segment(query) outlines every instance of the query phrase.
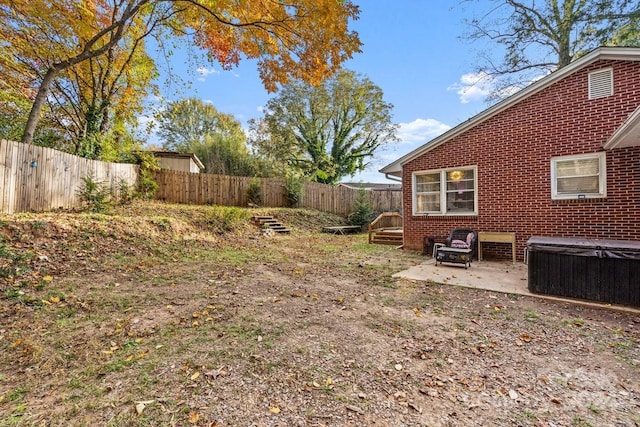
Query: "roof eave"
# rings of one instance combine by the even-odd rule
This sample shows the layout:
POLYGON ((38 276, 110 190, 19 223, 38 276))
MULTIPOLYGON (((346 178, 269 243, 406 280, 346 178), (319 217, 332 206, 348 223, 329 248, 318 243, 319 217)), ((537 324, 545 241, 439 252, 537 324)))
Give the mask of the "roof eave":
POLYGON ((379 170, 383 174, 396 174, 399 168, 401 173, 403 165, 461 134, 480 123, 507 109, 528 97, 562 79, 576 71, 598 60, 633 60, 640 61, 640 48, 621 48, 601 47, 591 52, 570 64, 548 75, 480 113, 461 123, 439 136, 431 140, 379 170))
POLYGON ((200 160, 195 153, 192 153, 192 158, 198 167, 200 169, 204 169, 204 165, 203 164, 200 160))
POLYGON ((603 149, 608 150, 627 147, 640 146, 640 107, 638 107, 619 128, 618 127, 603 145, 603 149))

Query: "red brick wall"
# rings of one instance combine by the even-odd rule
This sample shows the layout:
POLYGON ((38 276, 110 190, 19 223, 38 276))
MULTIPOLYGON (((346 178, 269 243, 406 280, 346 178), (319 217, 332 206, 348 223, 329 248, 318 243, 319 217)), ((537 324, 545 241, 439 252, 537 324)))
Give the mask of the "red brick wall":
MULTIPOLYGON (((514 231, 517 237, 518 257, 522 259, 527 240, 533 235, 637 240, 640 221, 640 147, 607 151, 607 197, 603 199, 589 199, 565 201, 551 201, 551 157, 603 151, 602 145, 640 103, 640 63, 612 61, 599 61, 546 88, 403 166, 404 246, 408 249, 421 249, 424 236, 445 237, 452 228, 464 226, 481 231, 514 231), (478 216, 412 216, 412 173, 418 171, 477 165, 478 216), (610 66, 614 68, 614 96, 588 100, 588 72, 610 66)), ((504 245, 490 245, 486 250, 487 254, 508 257, 509 248, 504 245)))

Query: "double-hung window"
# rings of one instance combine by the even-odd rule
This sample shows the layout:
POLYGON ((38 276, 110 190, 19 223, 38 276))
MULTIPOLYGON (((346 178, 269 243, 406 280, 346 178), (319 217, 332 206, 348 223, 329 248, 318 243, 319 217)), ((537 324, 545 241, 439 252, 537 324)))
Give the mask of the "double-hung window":
POLYGON ((597 198, 606 197, 606 157, 604 152, 572 156, 555 157, 551 159, 551 195, 553 200, 570 199, 597 198))
POLYGON ((437 215, 462 215, 477 214, 477 190, 476 167, 456 168, 418 172, 413 174, 413 209, 414 215, 432 214, 437 215))

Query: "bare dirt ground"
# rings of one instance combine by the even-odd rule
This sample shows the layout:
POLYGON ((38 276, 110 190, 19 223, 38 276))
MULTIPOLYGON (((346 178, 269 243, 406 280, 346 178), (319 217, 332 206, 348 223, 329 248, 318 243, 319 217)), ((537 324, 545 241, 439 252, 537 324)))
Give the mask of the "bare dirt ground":
POLYGON ((0 426, 574 426, 640 426, 640 320, 637 315, 419 281, 392 279, 392 274, 424 260, 419 254, 367 244, 365 235, 337 236, 318 233, 322 225, 334 225, 340 219, 313 211, 271 210, 294 230, 289 236, 264 237, 247 219, 247 210, 141 203, 106 215, 71 213, 0 216, 0 426))

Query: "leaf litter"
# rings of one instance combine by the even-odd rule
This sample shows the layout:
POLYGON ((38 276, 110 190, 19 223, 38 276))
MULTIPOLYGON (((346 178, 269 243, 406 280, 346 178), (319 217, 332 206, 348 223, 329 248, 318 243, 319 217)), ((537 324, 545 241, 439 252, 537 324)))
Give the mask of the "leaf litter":
POLYGON ((1 224, 3 248, 0 309, 0 424, 27 425, 141 425, 146 419, 152 425, 258 425, 317 426, 330 425, 501 426, 638 425, 640 421, 640 356, 637 314, 455 287, 449 285, 390 278, 392 274, 424 260, 419 254, 366 244, 366 235, 336 236, 319 233, 320 228, 343 219, 308 210, 278 210, 272 213, 294 226, 291 236, 262 237, 256 227, 241 224, 225 235, 210 232, 206 207, 139 203, 106 216, 64 212, 5 216, 1 224), (46 223, 33 233, 32 222, 46 223))

